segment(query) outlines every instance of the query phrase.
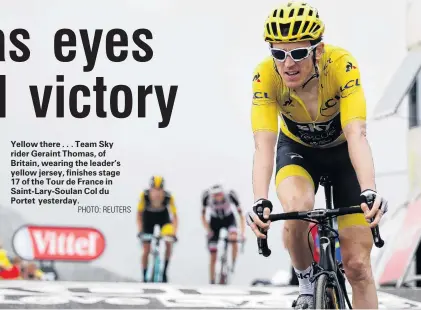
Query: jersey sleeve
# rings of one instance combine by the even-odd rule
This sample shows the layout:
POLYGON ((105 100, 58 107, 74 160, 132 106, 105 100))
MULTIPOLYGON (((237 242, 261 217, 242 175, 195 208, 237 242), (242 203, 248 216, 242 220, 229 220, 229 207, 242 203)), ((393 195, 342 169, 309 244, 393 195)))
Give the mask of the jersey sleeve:
POLYGON ((145 194, 143 191, 140 195, 138 203, 138 207, 137 208, 138 212, 143 212, 145 207, 145 194))
POLYGON ((267 60, 256 66, 253 74, 252 89, 253 94, 251 112, 251 124, 253 133, 257 131, 271 131, 277 133, 278 131, 278 107, 276 99, 277 92, 274 74, 273 63, 267 60))
POLYGON ((169 202, 169 207, 172 214, 176 215, 177 213, 177 209, 175 204, 175 200, 173 195, 170 195, 169 202))
POLYGON ((209 196, 209 192, 208 191, 204 191, 202 195, 202 213, 204 213, 206 209, 206 208, 208 205, 209 196))
POLYGON ((235 205, 239 213, 241 213, 241 209, 239 200, 237 195, 235 191, 231 190, 229 193, 229 197, 231 202, 235 205))
POLYGON ((356 60, 351 54, 345 54, 336 61, 336 78, 339 96, 340 96, 340 105, 341 125, 343 129, 350 122, 357 119, 366 120, 366 101, 361 81, 360 71, 356 60))

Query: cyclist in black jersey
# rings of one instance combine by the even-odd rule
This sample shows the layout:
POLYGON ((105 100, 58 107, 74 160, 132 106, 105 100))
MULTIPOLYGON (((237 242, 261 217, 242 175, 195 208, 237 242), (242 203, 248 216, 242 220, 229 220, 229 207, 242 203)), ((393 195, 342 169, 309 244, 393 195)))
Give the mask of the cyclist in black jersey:
MULTIPOLYGON (((151 248, 150 239, 143 240, 144 234, 149 235, 153 234, 155 225, 159 225, 161 229, 161 236, 167 236, 177 240, 176 236, 178 225, 178 217, 174 197, 170 192, 164 189, 164 179, 160 176, 153 176, 150 181, 150 187, 147 189, 141 192, 138 204, 137 224, 138 228, 138 238, 142 241, 143 247, 142 256, 143 278, 145 282, 149 255, 151 248)), ((164 282, 168 282, 167 271, 172 254, 172 242, 166 241, 165 244, 165 264, 164 264, 162 280, 164 282)))
MULTIPOLYGON (((215 185, 203 192, 202 199, 202 223, 207 233, 208 241, 208 248, 210 252, 210 283, 215 284, 215 268, 217 256, 217 245, 221 228, 224 228, 228 230, 230 240, 244 240, 245 226, 245 220, 236 193, 232 190, 226 192, 221 185, 215 185), (233 211, 232 205, 235 205, 237 211, 240 218, 240 229, 241 237, 238 239, 237 224, 233 211), (211 219, 207 220, 206 215, 207 208, 211 219)), ((236 242, 232 242, 232 272, 234 268, 238 251, 238 246, 236 242)))

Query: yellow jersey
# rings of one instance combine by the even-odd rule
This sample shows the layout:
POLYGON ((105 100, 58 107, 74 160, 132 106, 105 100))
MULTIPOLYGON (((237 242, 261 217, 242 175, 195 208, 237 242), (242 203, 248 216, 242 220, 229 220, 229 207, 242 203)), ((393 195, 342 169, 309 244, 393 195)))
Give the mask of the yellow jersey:
POLYGON ((177 214, 177 209, 175 205, 175 203, 174 196, 170 193, 166 191, 165 190, 164 196, 165 194, 164 199, 161 205, 159 208, 153 207, 151 205, 149 194, 149 190, 146 190, 141 192, 140 197, 138 203, 138 212, 148 211, 153 212, 160 212, 168 210, 169 211, 173 214, 177 214))
POLYGON ((342 129, 351 121, 357 119, 366 120, 366 103, 359 70, 356 60, 349 52, 342 48, 325 44, 323 55, 319 62, 319 88, 317 117, 314 121, 308 112, 304 103, 294 92, 286 86, 276 68, 273 58, 270 56, 264 59, 254 70, 252 85, 253 94, 251 116, 252 128, 253 132, 261 130, 272 131, 278 133, 278 127, 287 136, 297 142, 309 147, 324 148, 335 146, 344 142, 345 138, 342 129), (278 116, 280 121, 278 126, 278 116))

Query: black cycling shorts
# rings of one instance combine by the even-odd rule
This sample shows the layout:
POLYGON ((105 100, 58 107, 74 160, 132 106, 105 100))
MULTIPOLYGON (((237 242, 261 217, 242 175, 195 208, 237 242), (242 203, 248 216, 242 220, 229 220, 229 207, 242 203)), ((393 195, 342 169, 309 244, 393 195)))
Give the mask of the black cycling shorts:
MULTIPOLYGON (((321 176, 327 174, 332 182, 333 192, 333 203, 335 208, 354 206, 360 204, 360 197, 361 189, 356 174, 349 157, 347 141, 334 147, 324 149, 307 147, 298 143, 286 136, 281 132, 278 139, 276 161, 276 186, 278 187, 282 180, 289 176, 298 175, 306 177, 312 181, 315 189, 316 194, 321 176)), ((323 205, 318 208, 323 208, 323 205)))
POLYGON ((237 228, 236 221, 234 216, 235 215, 231 213, 231 214, 223 218, 213 217, 210 218, 210 227, 213 233, 212 237, 208 240, 208 247, 210 251, 212 251, 216 250, 217 244, 219 239, 219 235, 221 228, 223 228, 227 229, 229 233, 233 232, 237 232, 237 228))
MULTIPOLYGON (((171 219, 169 213, 167 209, 163 210, 165 211, 153 212, 147 210, 143 211, 143 233, 148 234, 153 234, 155 225, 159 225, 162 235, 173 235, 173 227, 171 219)), ((148 239, 143 242, 150 242, 148 239)))

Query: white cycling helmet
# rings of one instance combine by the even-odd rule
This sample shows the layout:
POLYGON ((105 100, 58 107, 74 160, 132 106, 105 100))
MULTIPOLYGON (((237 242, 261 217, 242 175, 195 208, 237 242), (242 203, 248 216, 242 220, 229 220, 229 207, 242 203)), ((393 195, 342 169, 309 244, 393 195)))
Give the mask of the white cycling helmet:
POLYGON ((210 186, 209 193, 210 195, 214 195, 219 194, 224 192, 224 190, 222 186, 223 185, 217 184, 216 184, 211 187, 210 186))

